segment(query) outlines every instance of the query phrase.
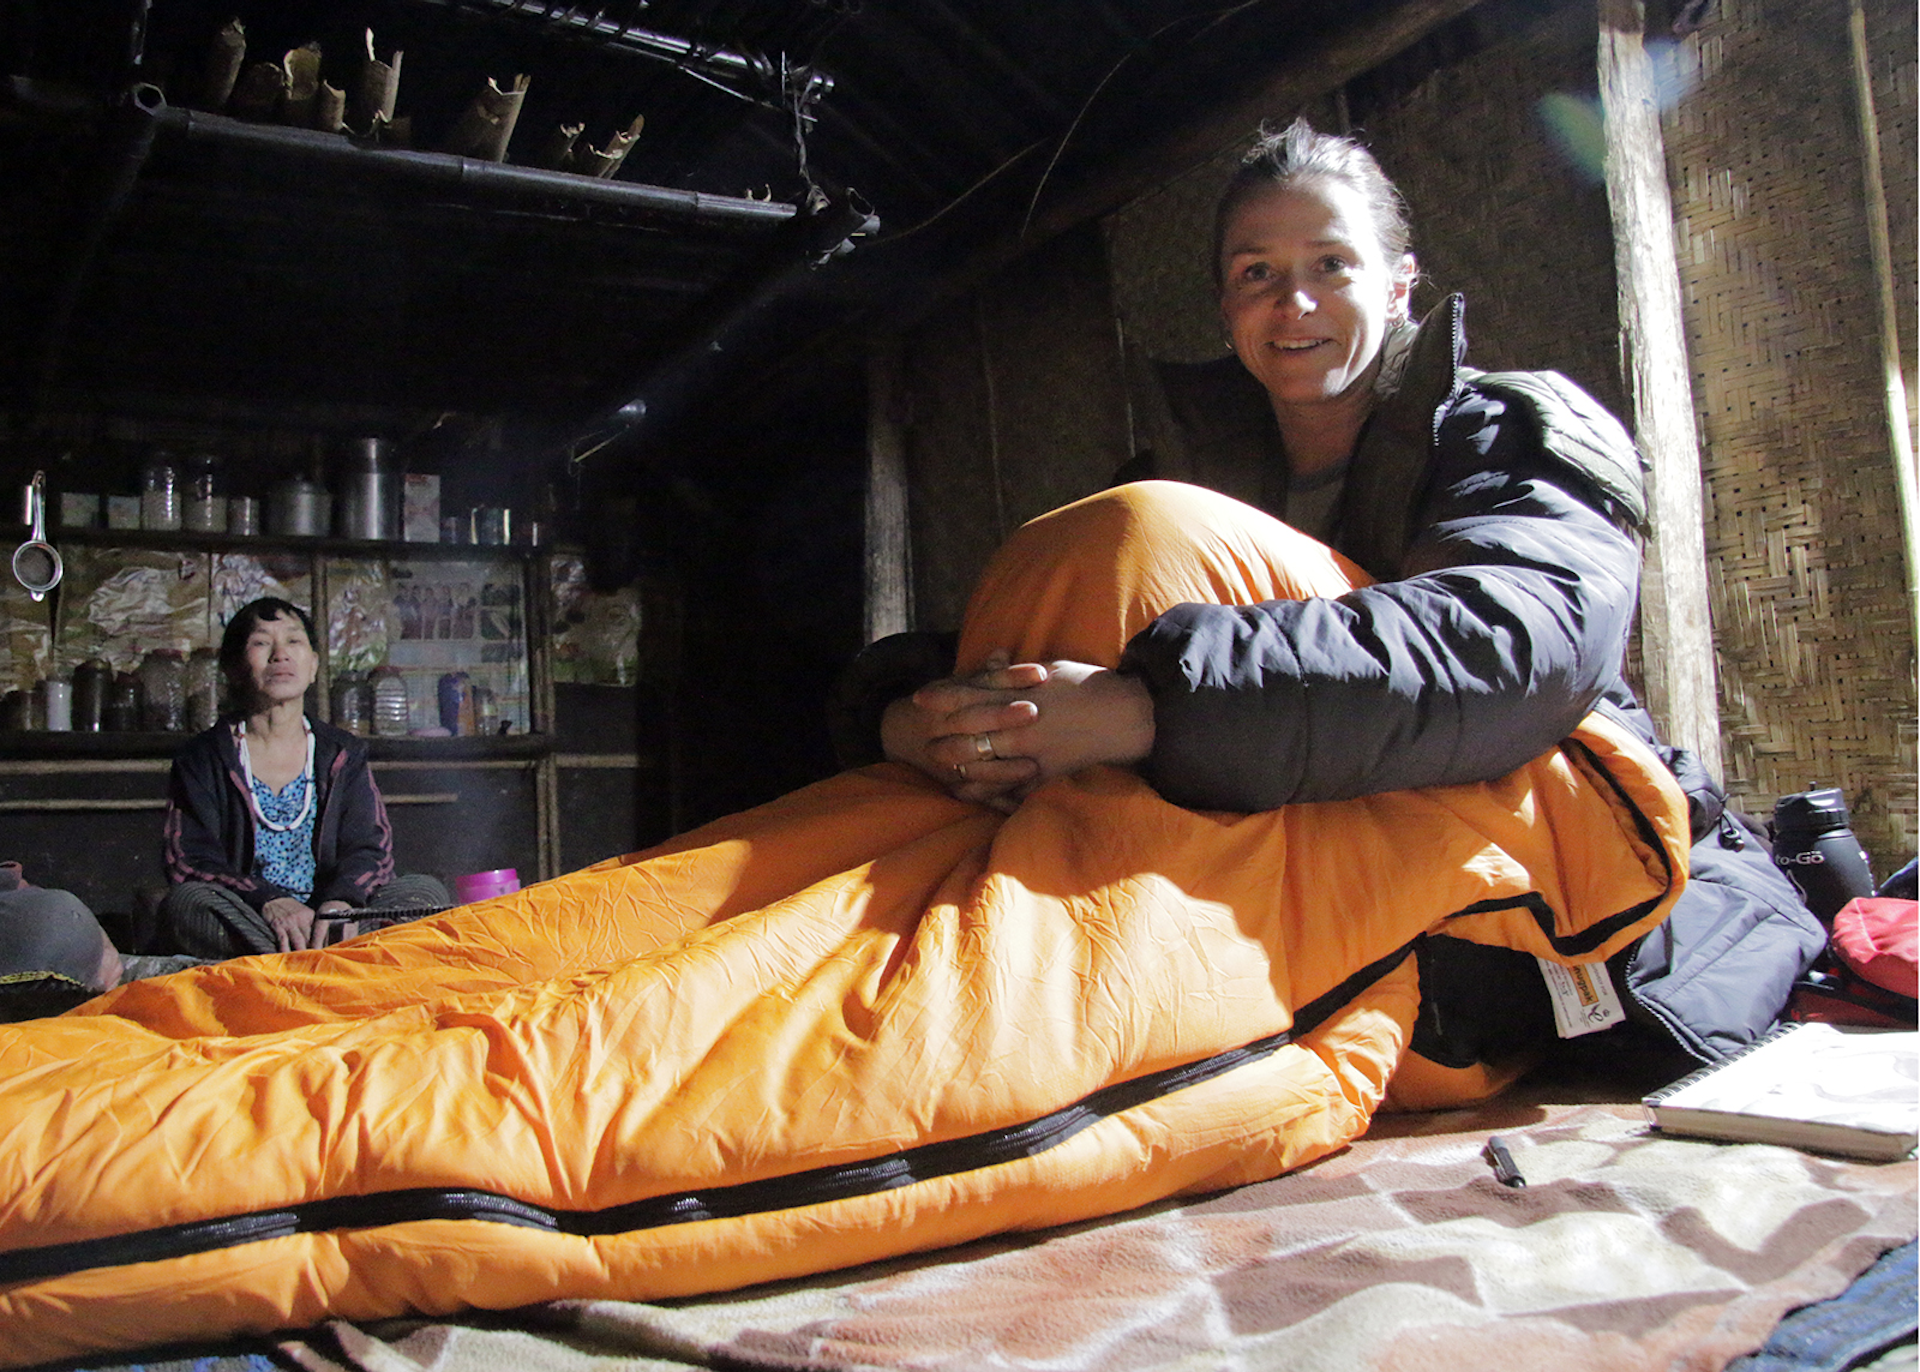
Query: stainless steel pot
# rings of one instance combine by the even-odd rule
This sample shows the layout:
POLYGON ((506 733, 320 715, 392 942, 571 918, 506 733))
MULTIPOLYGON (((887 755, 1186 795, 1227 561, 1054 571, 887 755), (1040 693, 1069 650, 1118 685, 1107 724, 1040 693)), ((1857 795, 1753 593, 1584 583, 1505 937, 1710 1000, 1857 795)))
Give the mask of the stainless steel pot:
POLYGON ((312 537, 322 536, 329 532, 330 498, 325 489, 302 477, 293 477, 276 484, 269 493, 269 528, 271 533, 281 536, 312 537))
POLYGON ((44 473, 36 471, 27 492, 27 513, 30 530, 29 538, 15 550, 12 560, 13 574, 35 602, 39 601, 59 583, 63 574, 63 562, 57 550, 45 540, 45 506, 44 473))

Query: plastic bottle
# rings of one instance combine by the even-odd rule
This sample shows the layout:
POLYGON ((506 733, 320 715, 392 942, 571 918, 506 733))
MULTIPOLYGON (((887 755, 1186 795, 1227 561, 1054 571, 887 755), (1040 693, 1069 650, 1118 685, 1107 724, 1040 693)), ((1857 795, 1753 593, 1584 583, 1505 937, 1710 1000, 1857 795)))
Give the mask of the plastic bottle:
POLYGON ((1850 816, 1841 789, 1827 788, 1782 797, 1775 805, 1773 824, 1773 859, 1800 891, 1808 908, 1827 924, 1851 898, 1873 895, 1874 883, 1867 855, 1850 829, 1850 816))
POLYGON ((141 711, 142 728, 154 732, 184 732, 187 723, 185 656, 177 649, 164 648, 150 651, 143 660, 139 675, 143 703, 141 711))
POLYGON ((410 703, 407 685, 399 671, 390 665, 383 665, 372 672, 373 732, 378 737, 403 737, 410 731, 410 703))
POLYGON ((362 737, 372 731, 370 717, 372 703, 368 693, 368 678, 365 673, 348 670, 339 673, 334 677, 331 694, 332 724, 362 737))
POLYGON ((187 728, 195 734, 211 728, 218 719, 221 689, 221 675, 216 651, 212 647, 203 646, 194 649, 186 661, 187 728))
POLYGON ((468 736, 476 732, 472 681, 466 672, 458 671, 442 675, 438 682, 438 708, 440 723, 452 736, 468 736))

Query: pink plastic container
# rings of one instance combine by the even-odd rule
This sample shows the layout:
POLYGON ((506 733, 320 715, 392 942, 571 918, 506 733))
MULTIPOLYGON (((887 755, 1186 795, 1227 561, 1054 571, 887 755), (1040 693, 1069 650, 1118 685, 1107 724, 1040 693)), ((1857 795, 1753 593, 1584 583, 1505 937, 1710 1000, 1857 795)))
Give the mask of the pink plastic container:
POLYGON ((462 905, 518 891, 520 887, 516 869, 506 868, 454 877, 453 887, 456 903, 462 905))

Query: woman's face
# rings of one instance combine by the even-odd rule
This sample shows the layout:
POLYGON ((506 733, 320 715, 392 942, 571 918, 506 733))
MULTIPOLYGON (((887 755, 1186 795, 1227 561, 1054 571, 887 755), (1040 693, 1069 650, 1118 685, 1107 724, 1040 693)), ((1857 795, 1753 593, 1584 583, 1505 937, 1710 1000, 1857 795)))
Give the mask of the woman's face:
POLYGON ((245 659, 257 704, 260 708, 301 699, 317 677, 318 656, 299 618, 289 615, 274 619, 260 619, 246 641, 245 659))
POLYGON ((1369 402, 1374 371, 1390 321, 1404 317, 1412 278, 1412 258, 1389 261, 1362 194, 1341 180, 1318 178, 1258 192, 1233 211, 1223 239, 1221 310, 1237 356, 1267 390, 1277 410, 1342 401, 1369 402))

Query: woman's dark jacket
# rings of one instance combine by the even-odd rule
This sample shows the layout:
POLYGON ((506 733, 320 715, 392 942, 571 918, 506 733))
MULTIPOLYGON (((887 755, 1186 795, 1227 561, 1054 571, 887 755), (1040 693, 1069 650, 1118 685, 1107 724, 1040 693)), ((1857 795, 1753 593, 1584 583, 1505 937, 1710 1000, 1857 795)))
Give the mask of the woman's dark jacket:
MULTIPOLYGON (((1596 707, 1633 729, 1668 761, 1689 797, 1695 844, 1693 882, 1669 919, 1617 970, 1640 1013, 1660 1022, 1694 1059, 1714 1059, 1742 1045, 1770 1024, 1825 937, 1751 831, 1725 812, 1725 796, 1690 754, 1664 747, 1621 676, 1637 595, 1646 511, 1640 455, 1618 422, 1575 385, 1554 373, 1477 373, 1464 366, 1463 304, 1454 296, 1433 312, 1396 359, 1398 386, 1376 405, 1351 463, 1329 542, 1380 580, 1342 597, 1244 606, 1179 605, 1129 643, 1121 667, 1142 677, 1154 697, 1155 742, 1141 772, 1174 803, 1236 811, 1497 778, 1555 747, 1596 707)), ((1183 439, 1186 472, 1131 470, 1125 476, 1183 475, 1284 515, 1284 456, 1265 395, 1233 358, 1220 363, 1160 369, 1171 420, 1183 439)), ((947 672, 927 635, 871 647, 840 686, 836 730, 849 763, 877 753, 877 719, 887 701, 947 672)), ((1429 1000, 1450 969, 1438 958, 1422 969, 1429 1000)), ((1488 975, 1478 963, 1458 969, 1468 1000, 1488 975)))
MULTIPOLYGON (((257 911, 274 898, 298 895, 255 875, 255 823, 231 722, 225 720, 188 741, 173 760, 163 841, 165 865, 171 883, 210 882, 229 888, 257 911)), ((375 893, 393 879, 392 832, 384 804, 371 775, 365 742, 325 722, 308 720, 314 732, 317 817, 314 830, 315 888, 307 904, 339 899, 356 908, 365 907, 375 893)))

